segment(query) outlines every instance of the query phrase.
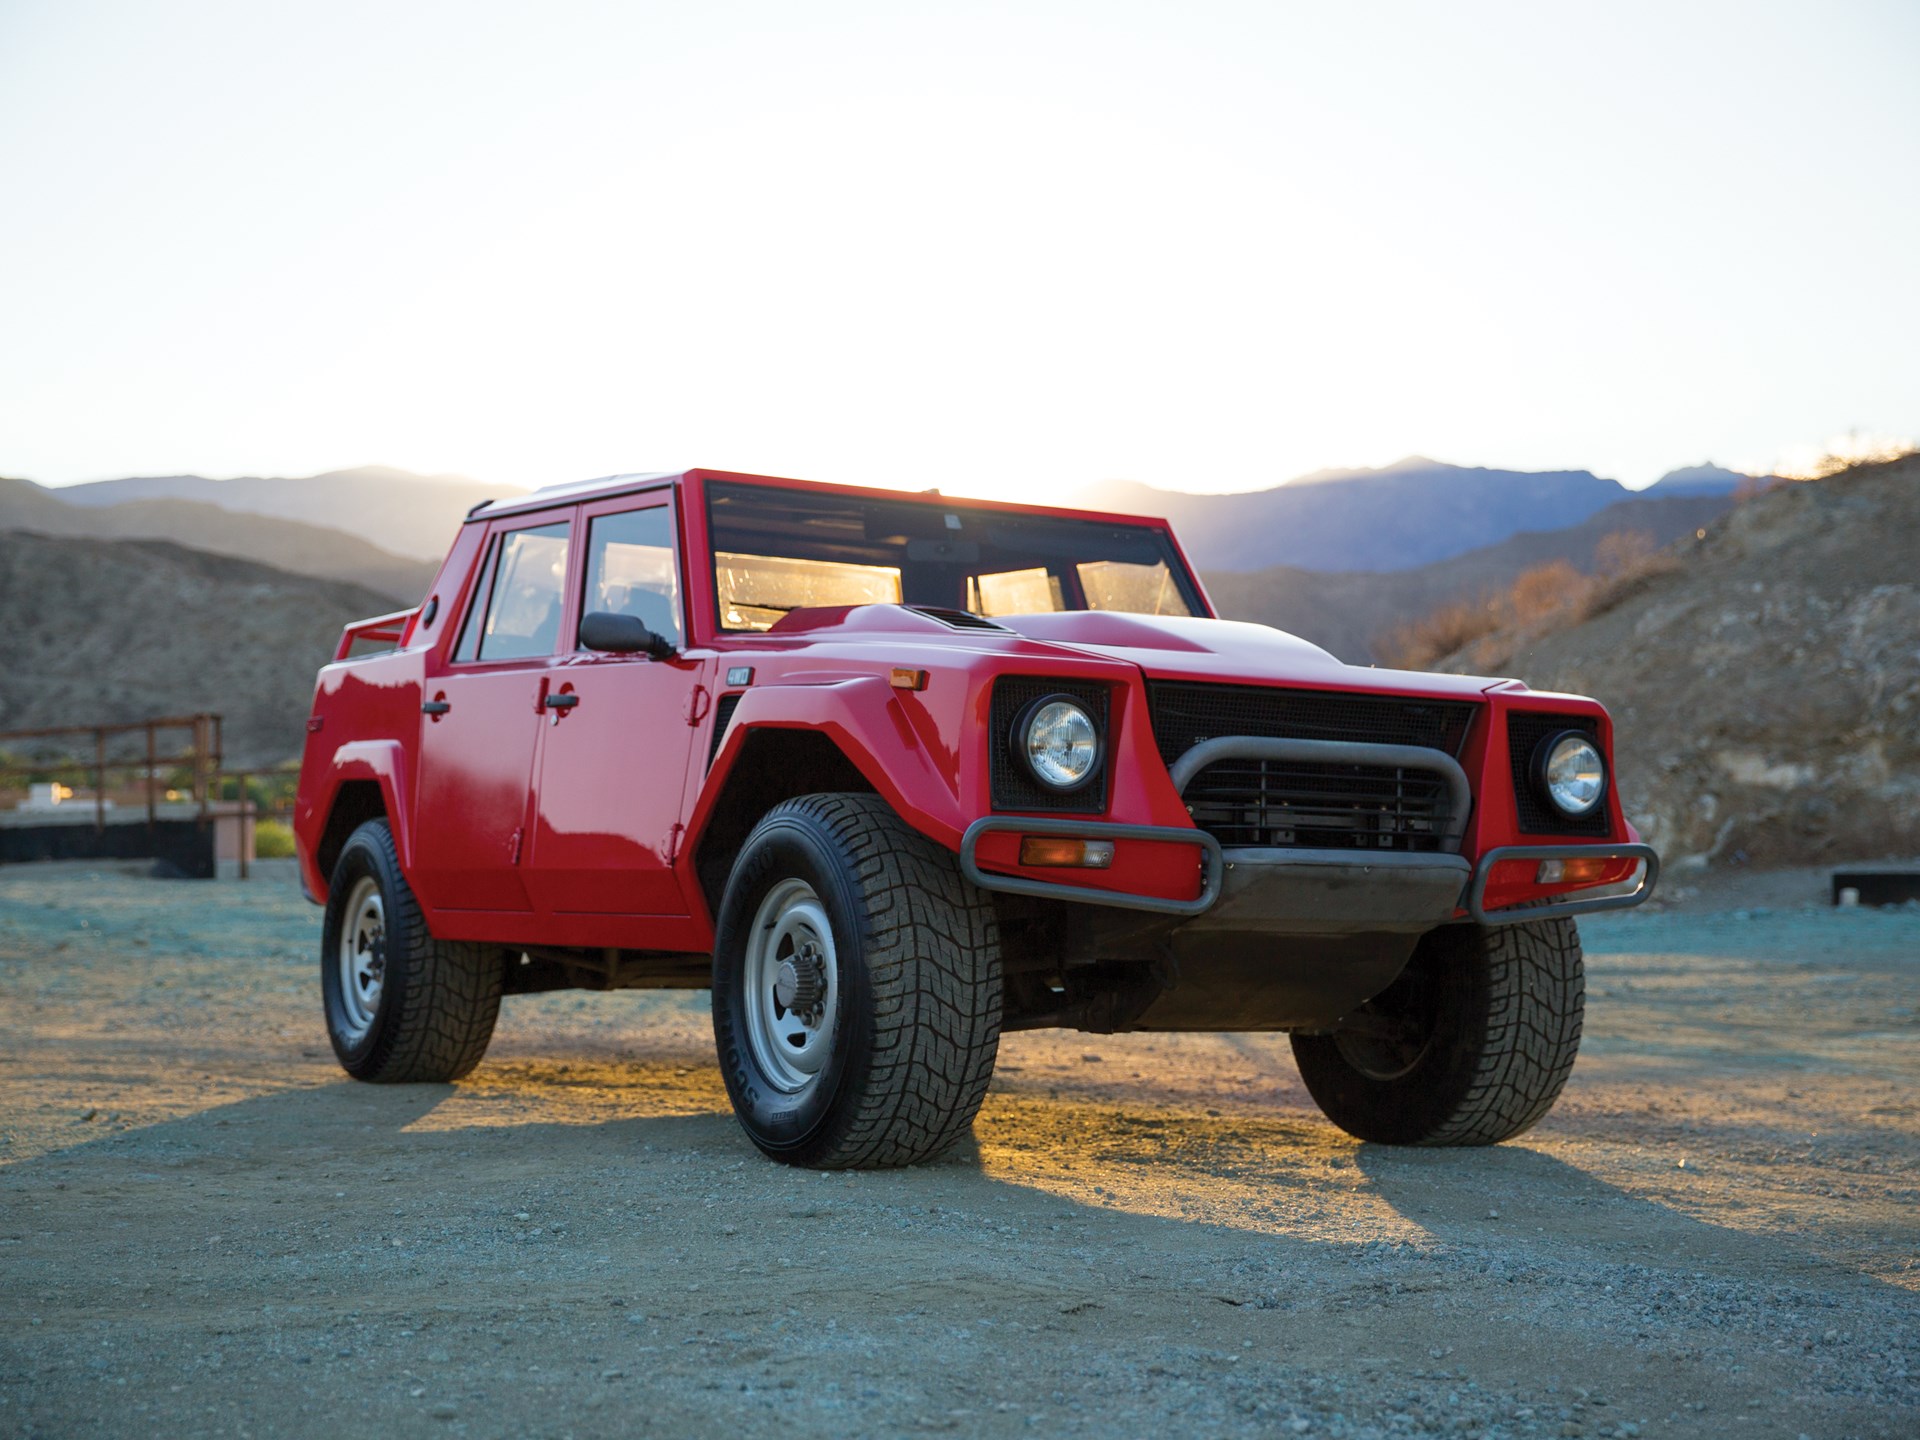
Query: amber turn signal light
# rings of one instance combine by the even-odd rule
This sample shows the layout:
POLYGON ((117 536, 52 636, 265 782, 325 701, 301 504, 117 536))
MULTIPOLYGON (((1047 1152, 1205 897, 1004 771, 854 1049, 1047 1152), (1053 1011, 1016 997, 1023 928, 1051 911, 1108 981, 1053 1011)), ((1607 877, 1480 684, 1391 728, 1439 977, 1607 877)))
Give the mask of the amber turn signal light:
POLYGON ((1020 863, 1027 866, 1067 867, 1105 869, 1111 867, 1115 850, 1113 842, 1048 836, 1028 836, 1021 838, 1020 863))
POLYGON ((1605 878, 1607 870, 1615 863, 1613 857, 1586 857, 1562 860, 1550 859, 1540 862, 1534 883, 1542 885, 1564 884, 1579 885, 1596 883, 1605 878))
POLYGON ((892 688, 914 691, 922 691, 926 689, 930 674, 927 670, 895 667, 890 671, 890 684, 892 688))

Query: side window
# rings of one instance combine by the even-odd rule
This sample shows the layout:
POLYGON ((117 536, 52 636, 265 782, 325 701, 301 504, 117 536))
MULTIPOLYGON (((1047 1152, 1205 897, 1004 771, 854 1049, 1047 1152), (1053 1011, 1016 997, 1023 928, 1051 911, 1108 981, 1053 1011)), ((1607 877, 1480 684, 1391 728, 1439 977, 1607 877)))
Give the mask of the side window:
POLYGON ((475 660, 483 626, 481 620, 490 590, 499 547, 497 535, 489 543, 484 553, 453 657, 454 663, 466 663, 475 660))
POLYGON ((456 661, 534 658, 552 654, 558 637, 568 553, 569 523, 560 523, 506 533, 495 543, 491 565, 491 585, 485 601, 484 619, 476 626, 479 604, 470 612, 454 657, 456 661))
POLYGON ((649 508, 597 516, 590 521, 585 594, 581 613, 608 612, 638 617, 648 628, 679 646, 683 641, 675 543, 669 510, 662 505, 649 508))

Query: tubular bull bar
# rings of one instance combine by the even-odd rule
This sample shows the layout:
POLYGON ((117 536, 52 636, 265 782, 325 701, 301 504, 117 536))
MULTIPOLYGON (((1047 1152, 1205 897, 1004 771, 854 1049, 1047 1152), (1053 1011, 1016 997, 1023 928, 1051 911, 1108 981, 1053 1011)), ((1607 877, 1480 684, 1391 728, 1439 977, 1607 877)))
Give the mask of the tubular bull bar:
POLYGON ((1223 846, 1208 832, 1192 827, 1135 825, 1054 817, 989 816, 972 822, 963 834, 959 856, 965 878, 982 889, 1194 919, 1214 909, 1226 892, 1252 928, 1277 932, 1426 929, 1449 921, 1462 909, 1479 925, 1519 923, 1634 907, 1651 895, 1659 873, 1659 856, 1645 843, 1618 843, 1498 846, 1471 865, 1456 853, 1465 833, 1471 797, 1465 773, 1449 755, 1423 747, 1225 736, 1197 745, 1170 768, 1180 791, 1207 765, 1226 758, 1283 759, 1398 766, 1432 771, 1442 778, 1454 803, 1437 853, 1223 846), (988 833, 1006 832, 1190 844, 1199 848, 1203 870, 1200 894, 1193 900, 1174 900, 985 871, 977 864, 977 844, 988 833), (1484 898, 1495 867, 1504 861, 1594 859, 1637 860, 1632 889, 1487 910, 1484 898), (1338 893, 1341 902, 1320 909, 1319 898, 1338 893))

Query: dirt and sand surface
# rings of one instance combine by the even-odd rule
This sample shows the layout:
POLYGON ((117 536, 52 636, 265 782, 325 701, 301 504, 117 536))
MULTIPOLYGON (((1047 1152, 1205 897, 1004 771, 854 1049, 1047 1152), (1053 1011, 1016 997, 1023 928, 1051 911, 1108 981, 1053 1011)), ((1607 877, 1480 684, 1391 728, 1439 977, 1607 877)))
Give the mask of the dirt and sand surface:
POLYGON ((1399 1151, 1357 1144, 1319 1119, 1278 1036, 1010 1036, 972 1147, 940 1164, 896 1173, 820 1176, 764 1162, 734 1127, 713 1062, 702 994, 557 995, 509 999, 488 1061, 458 1087, 374 1088, 343 1079, 320 1030, 314 911, 282 870, 247 883, 154 881, 137 869, 63 864, 0 869, 0 1436, 1032 1435, 1915 1436, 1920 1415, 1920 911, 1831 910, 1806 874, 1702 890, 1676 908, 1589 920, 1588 1043, 1563 1101, 1519 1142, 1481 1151, 1399 1151))

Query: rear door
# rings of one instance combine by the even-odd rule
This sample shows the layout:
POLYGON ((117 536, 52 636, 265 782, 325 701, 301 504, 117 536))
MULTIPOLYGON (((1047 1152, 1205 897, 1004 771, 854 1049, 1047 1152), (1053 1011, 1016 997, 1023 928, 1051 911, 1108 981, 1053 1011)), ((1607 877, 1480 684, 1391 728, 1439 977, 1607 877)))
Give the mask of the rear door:
POLYGON ((425 676, 411 879, 431 909, 525 913, 533 906, 521 877, 528 831, 532 771, 542 712, 543 681, 557 647, 565 612, 565 583, 572 544, 571 512, 505 518, 492 528, 466 612, 451 642, 432 653, 425 676))
POLYGON ((704 662, 685 655, 686 615, 676 518, 670 491, 663 490, 585 505, 579 519, 581 553, 567 606, 566 640, 548 675, 548 718, 542 730, 530 854, 525 873, 537 908, 553 914, 685 916, 691 913, 672 869, 695 722, 705 715, 704 662), (580 617, 595 610, 634 615, 676 647, 671 658, 597 653, 577 646, 580 617))

